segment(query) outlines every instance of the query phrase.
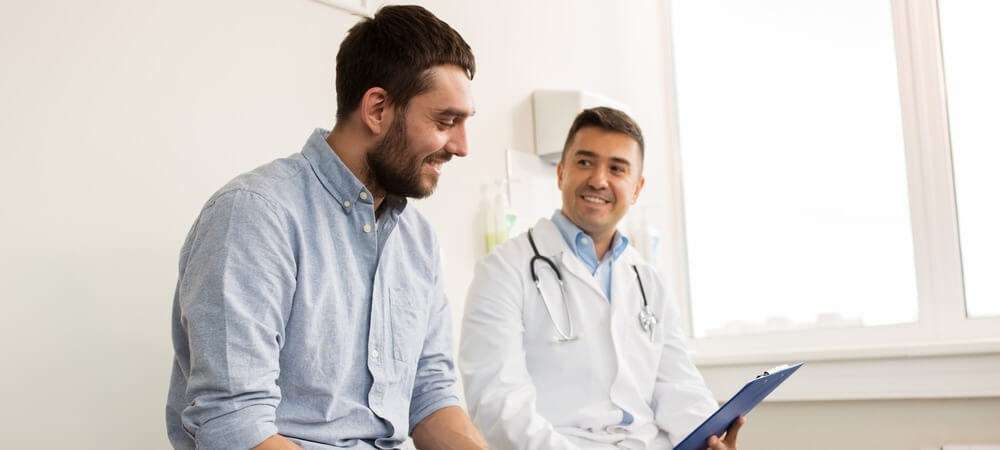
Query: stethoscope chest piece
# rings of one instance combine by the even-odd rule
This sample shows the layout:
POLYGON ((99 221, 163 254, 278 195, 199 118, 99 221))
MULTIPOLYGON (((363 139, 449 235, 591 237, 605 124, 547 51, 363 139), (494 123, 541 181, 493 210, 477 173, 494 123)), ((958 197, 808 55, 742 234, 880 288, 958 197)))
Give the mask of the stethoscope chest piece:
POLYGON ((639 320, 640 326, 645 333, 649 335, 650 342, 654 342, 655 338, 655 332, 658 321, 655 315, 647 309, 645 305, 639 314, 639 320))
POLYGON ((643 302, 642 308, 639 314, 639 321, 641 329, 648 335, 651 343, 655 342, 655 332, 658 321, 655 314, 651 312, 649 306, 642 282, 642 280, 637 267, 633 265, 633 271, 635 272, 638 282, 643 302))

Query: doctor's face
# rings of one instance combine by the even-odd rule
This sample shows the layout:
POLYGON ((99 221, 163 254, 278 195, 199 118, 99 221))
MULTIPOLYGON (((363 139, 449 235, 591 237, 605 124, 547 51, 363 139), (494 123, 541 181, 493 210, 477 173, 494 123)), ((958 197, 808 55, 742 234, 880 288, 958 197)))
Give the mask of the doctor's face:
POLYGON ((595 239, 607 238, 612 235, 618 223, 637 199, 644 183, 641 173, 641 157, 639 145, 634 139, 625 134, 596 127, 585 127, 577 131, 557 168, 558 185, 562 193, 562 211, 570 220, 595 239))

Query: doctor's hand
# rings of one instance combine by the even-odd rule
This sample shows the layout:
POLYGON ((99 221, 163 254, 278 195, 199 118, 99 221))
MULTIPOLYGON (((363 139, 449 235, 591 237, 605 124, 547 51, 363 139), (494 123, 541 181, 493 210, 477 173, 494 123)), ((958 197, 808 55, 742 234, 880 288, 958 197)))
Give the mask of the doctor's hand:
POLYGON ((716 436, 710 437, 708 441, 708 450, 736 450, 737 448, 736 443, 739 430, 748 420, 742 416, 732 423, 722 439, 720 439, 716 436))

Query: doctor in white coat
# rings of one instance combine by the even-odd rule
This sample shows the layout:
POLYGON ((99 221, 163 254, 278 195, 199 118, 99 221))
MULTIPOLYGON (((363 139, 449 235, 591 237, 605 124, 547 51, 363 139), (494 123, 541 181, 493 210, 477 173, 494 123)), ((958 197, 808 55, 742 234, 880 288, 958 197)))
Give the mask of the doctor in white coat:
MULTIPOLYGON (((557 171, 563 206, 549 219, 541 219, 530 231, 502 244, 478 264, 468 297, 462 329, 459 359, 470 415, 493 449, 670 449, 716 410, 718 405, 689 357, 679 325, 679 312, 653 267, 645 263, 616 227, 643 188, 642 164, 644 147, 641 131, 632 119, 618 110, 602 107, 583 111, 573 123, 557 171)), ((723 439, 714 436, 709 443, 711 449, 735 449, 737 431, 746 419, 736 420, 723 439)))

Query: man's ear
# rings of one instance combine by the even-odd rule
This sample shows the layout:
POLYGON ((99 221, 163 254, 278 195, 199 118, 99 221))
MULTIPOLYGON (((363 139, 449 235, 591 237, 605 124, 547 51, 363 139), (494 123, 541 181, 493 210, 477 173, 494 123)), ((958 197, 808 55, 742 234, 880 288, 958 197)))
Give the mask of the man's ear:
POLYGON ((637 201, 640 193, 644 186, 645 180, 644 176, 640 175, 640 177, 637 184, 636 185, 635 191, 632 200, 632 204, 635 204, 637 201))
POLYGON ((392 122, 394 109, 392 107, 387 91, 379 87, 372 87, 363 94, 359 107, 359 117, 362 124, 374 135, 380 135, 387 131, 392 122))
POLYGON ((557 186, 561 191, 561 187, 563 179, 563 167, 564 161, 560 160, 556 167, 557 182, 557 186))

